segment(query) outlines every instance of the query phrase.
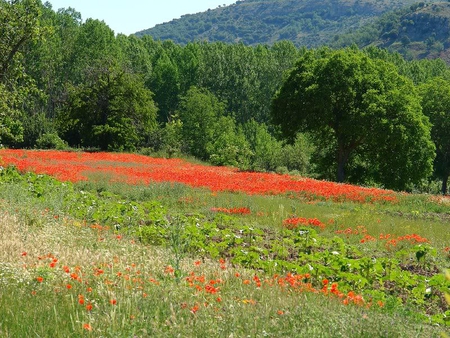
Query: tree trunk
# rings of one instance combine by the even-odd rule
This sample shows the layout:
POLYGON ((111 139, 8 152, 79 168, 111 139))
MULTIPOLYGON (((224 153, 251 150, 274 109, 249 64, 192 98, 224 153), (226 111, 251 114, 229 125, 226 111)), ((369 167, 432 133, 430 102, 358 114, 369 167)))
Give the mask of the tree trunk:
POLYGON ((341 183, 345 181, 345 167, 348 159, 348 155, 343 144, 340 143, 342 142, 338 142, 339 144, 338 148, 337 161, 337 180, 340 184, 341 183))
POLYGON ((448 179, 449 175, 447 174, 448 175, 444 175, 442 183, 442 188, 441 190, 443 195, 446 195, 447 193, 447 189, 448 179))
POLYGON ((337 176, 337 180, 340 184, 341 183, 345 181, 345 164, 342 160, 338 160, 337 176))

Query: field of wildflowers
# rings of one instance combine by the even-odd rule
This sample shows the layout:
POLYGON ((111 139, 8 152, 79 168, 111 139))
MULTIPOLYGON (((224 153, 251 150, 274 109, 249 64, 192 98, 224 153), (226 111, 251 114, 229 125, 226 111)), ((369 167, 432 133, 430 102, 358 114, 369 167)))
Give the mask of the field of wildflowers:
POLYGON ((243 172, 231 168, 197 165, 178 159, 164 159, 132 154, 64 152, 58 151, 6 150, 0 150, 0 155, 4 165, 15 165, 19 170, 51 175, 63 181, 76 182, 82 180, 87 180, 92 173, 101 173, 115 181, 121 181, 131 184, 147 184, 151 182, 174 182, 181 183, 194 187, 205 187, 213 191, 230 191, 243 192, 249 194, 283 194, 287 193, 303 195, 313 199, 319 198, 336 201, 356 201, 360 202, 375 201, 396 202, 396 196, 393 191, 355 186, 286 175, 281 175, 269 173, 243 172))
POLYGON ((1 150, 0 197, 0 336, 10 337, 25 336, 108 336, 112 337, 183 336, 257 337, 261 336, 386 337, 434 337, 447 330, 449 312, 444 297, 450 286, 443 273, 450 260, 450 236, 447 232, 449 206, 441 200, 424 196, 409 196, 379 189, 371 189, 274 174, 258 174, 194 164, 179 160, 164 160, 135 155, 1 150), (187 187, 166 185, 167 181, 187 187))

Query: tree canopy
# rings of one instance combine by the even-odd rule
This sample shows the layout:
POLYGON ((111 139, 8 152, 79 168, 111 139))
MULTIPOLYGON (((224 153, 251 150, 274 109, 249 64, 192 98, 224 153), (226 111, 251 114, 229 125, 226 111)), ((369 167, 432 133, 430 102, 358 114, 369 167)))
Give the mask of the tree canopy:
POLYGON ((405 189, 409 183, 416 183, 430 174, 434 155, 434 146, 430 137, 430 123, 422 113, 420 103, 415 94, 415 89, 411 81, 400 75, 394 65, 379 59, 372 59, 357 49, 349 49, 334 51, 323 49, 316 52, 310 50, 302 56, 288 78, 274 98, 272 109, 272 119, 275 124, 279 125, 284 136, 291 139, 300 131, 310 131, 319 144, 331 146, 332 151, 325 156, 329 163, 334 163, 336 168, 335 178, 341 183, 352 176, 346 175, 346 171, 363 170, 365 178, 392 188, 405 189))
POLYGON ((0 35, 1 39, 0 46, 0 83, 4 83, 7 79, 8 73, 11 69, 17 55, 24 47, 26 43, 38 36, 40 30, 39 21, 40 10, 39 1, 35 0, 20 0, 10 1, 0 0, 0 35))
POLYGON ((430 119, 433 126, 431 132, 432 138, 436 146, 436 158, 434 162, 435 175, 442 180, 442 186, 441 190, 443 194, 447 194, 447 185, 450 172, 450 85, 450 81, 440 78, 435 78, 420 87, 420 91, 422 102, 423 111, 430 119))
POLYGON ((59 118, 61 126, 70 144, 75 146, 80 145, 87 147, 96 147, 102 150, 134 150, 156 126, 156 108, 152 99, 152 93, 144 87, 143 81, 137 76, 123 69, 109 60, 104 60, 99 63, 85 69, 85 79, 83 83, 77 86, 69 85, 66 109, 62 110, 59 118))

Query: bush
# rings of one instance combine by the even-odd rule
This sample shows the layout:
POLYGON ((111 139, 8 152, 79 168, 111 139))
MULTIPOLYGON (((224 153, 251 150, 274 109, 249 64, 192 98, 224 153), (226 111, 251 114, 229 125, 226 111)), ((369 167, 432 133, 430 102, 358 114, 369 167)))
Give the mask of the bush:
POLYGON ((68 144, 63 140, 55 133, 46 133, 42 135, 36 140, 36 147, 39 149, 50 149, 63 150, 68 149, 68 144))
POLYGON ((243 132, 238 128, 236 128, 235 118, 222 116, 218 119, 215 130, 213 132, 213 141, 207 143, 206 148, 207 152, 209 155, 209 161, 214 165, 225 165, 238 167, 243 170, 249 169, 249 163, 252 152, 243 132))

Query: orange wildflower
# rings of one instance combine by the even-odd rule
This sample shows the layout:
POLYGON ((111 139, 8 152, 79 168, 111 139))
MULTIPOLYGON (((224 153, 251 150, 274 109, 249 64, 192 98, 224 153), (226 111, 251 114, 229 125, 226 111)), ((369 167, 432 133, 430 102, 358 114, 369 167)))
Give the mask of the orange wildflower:
POLYGON ((174 273, 174 268, 171 266, 167 266, 165 269, 165 273, 167 274, 171 274, 174 273))
POLYGON ((40 276, 36 278, 37 282, 42 283, 44 279, 44 278, 40 276))
POLYGON ((193 306, 190 310, 194 315, 199 309, 199 306, 197 305, 193 306))
POLYGON ((83 329, 87 330, 88 331, 92 331, 92 326, 90 324, 86 323, 83 324, 83 329))

